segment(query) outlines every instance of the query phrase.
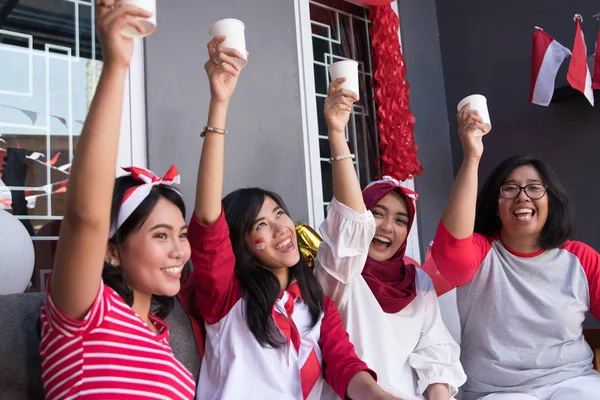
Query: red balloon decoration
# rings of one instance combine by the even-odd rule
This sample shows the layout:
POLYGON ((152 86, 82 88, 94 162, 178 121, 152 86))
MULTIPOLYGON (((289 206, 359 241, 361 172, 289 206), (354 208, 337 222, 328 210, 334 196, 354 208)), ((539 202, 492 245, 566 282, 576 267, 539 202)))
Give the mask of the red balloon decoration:
POLYGON ((393 0, 360 0, 361 3, 372 6, 378 6, 387 5, 393 2, 393 0))

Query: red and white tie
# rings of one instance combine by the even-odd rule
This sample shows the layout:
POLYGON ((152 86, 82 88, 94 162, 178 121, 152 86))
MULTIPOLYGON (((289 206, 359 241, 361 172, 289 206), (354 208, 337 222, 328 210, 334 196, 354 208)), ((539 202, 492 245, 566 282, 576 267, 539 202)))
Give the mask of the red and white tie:
POLYGON ((162 178, 158 176, 151 171, 146 169, 132 166, 122 169, 130 173, 132 178, 141 182, 141 184, 128 189, 123 199, 116 224, 111 227, 109 238, 112 238, 117 231, 128 218, 150 193, 153 187, 157 185, 165 185, 170 186, 180 183, 180 177, 178 172, 174 165, 173 164, 162 178))
MULTIPOLYGON (((301 336, 292 318, 296 298, 301 298, 301 293, 297 282, 294 282, 287 288, 288 296, 285 306, 286 315, 273 308, 272 314, 276 324, 285 336, 288 346, 292 345, 299 355, 301 344, 301 336)), ((301 365, 300 370, 301 383, 303 399, 307 399, 314 386, 317 382, 321 375, 321 366, 314 348, 313 347, 305 362, 301 365)), ((279 299, 284 295, 282 291, 279 299)))

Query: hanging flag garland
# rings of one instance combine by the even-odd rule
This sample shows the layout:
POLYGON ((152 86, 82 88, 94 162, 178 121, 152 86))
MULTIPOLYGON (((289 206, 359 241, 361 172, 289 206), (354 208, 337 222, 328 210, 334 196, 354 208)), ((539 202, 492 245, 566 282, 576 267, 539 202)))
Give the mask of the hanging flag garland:
POLYGON ((398 38, 399 20, 391 5, 387 4, 379 7, 371 7, 369 16, 372 23, 371 30, 371 52, 373 75, 372 84, 374 91, 374 99, 377 106, 377 123, 380 155, 377 161, 380 166, 380 176, 388 175, 402 181, 412 178, 421 174, 423 168, 417 158, 417 146, 414 140, 414 129, 415 119, 409 107, 409 84, 406 78, 406 67, 398 38))

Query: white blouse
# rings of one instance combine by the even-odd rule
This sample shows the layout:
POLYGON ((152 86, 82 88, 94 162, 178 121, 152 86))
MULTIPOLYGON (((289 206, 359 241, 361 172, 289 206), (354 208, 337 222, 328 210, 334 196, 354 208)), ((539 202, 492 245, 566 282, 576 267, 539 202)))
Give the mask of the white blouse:
POLYGON ((328 207, 328 216, 319 229, 324 239, 318 250, 315 265, 315 273, 326 295, 332 298, 339 310, 357 354, 372 369, 378 374, 378 382, 385 391, 406 400, 422 399, 428 386, 435 383, 448 384, 452 396, 456 395, 458 389, 467 379, 459 360, 460 349, 442 321, 437 296, 430 278, 423 270, 417 268, 416 281, 417 295, 411 303, 398 313, 390 314, 384 312, 361 274, 366 262, 369 246, 375 234, 375 221, 371 212, 358 213, 334 199, 328 207))

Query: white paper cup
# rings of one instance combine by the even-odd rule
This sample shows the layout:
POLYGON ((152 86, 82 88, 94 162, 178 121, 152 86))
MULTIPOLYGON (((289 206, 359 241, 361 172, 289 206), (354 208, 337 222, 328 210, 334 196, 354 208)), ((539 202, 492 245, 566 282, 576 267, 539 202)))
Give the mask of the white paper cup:
POLYGON ((360 96, 359 90, 358 69, 358 62, 351 60, 343 60, 331 64, 328 68, 332 81, 343 77, 347 80, 339 87, 342 89, 347 89, 352 91, 360 96))
POLYGON ((487 99, 482 95, 478 94, 474 94, 466 97, 458 103, 457 110, 460 111, 468 103, 470 104, 469 109, 478 111, 480 116, 483 120, 486 129, 484 133, 478 130, 474 134, 484 135, 490 132, 491 128, 491 122, 487 105, 487 99))
POLYGON ((216 22, 212 25, 209 31, 209 35, 213 38, 217 36, 226 36, 226 40, 219 45, 220 48, 231 48, 236 50, 244 57, 243 60, 237 59, 235 60, 242 66, 247 63, 247 59, 245 35, 245 26, 243 22, 239 20, 231 18, 223 19, 216 22))
POLYGON ((123 3, 131 5, 136 6, 145 10, 153 14, 148 18, 139 18, 141 24, 144 29, 144 33, 140 33, 138 30, 131 26, 128 26, 121 31, 122 35, 131 38, 141 37, 145 37, 151 34, 155 31, 157 23, 156 12, 156 0, 118 0, 123 3))

